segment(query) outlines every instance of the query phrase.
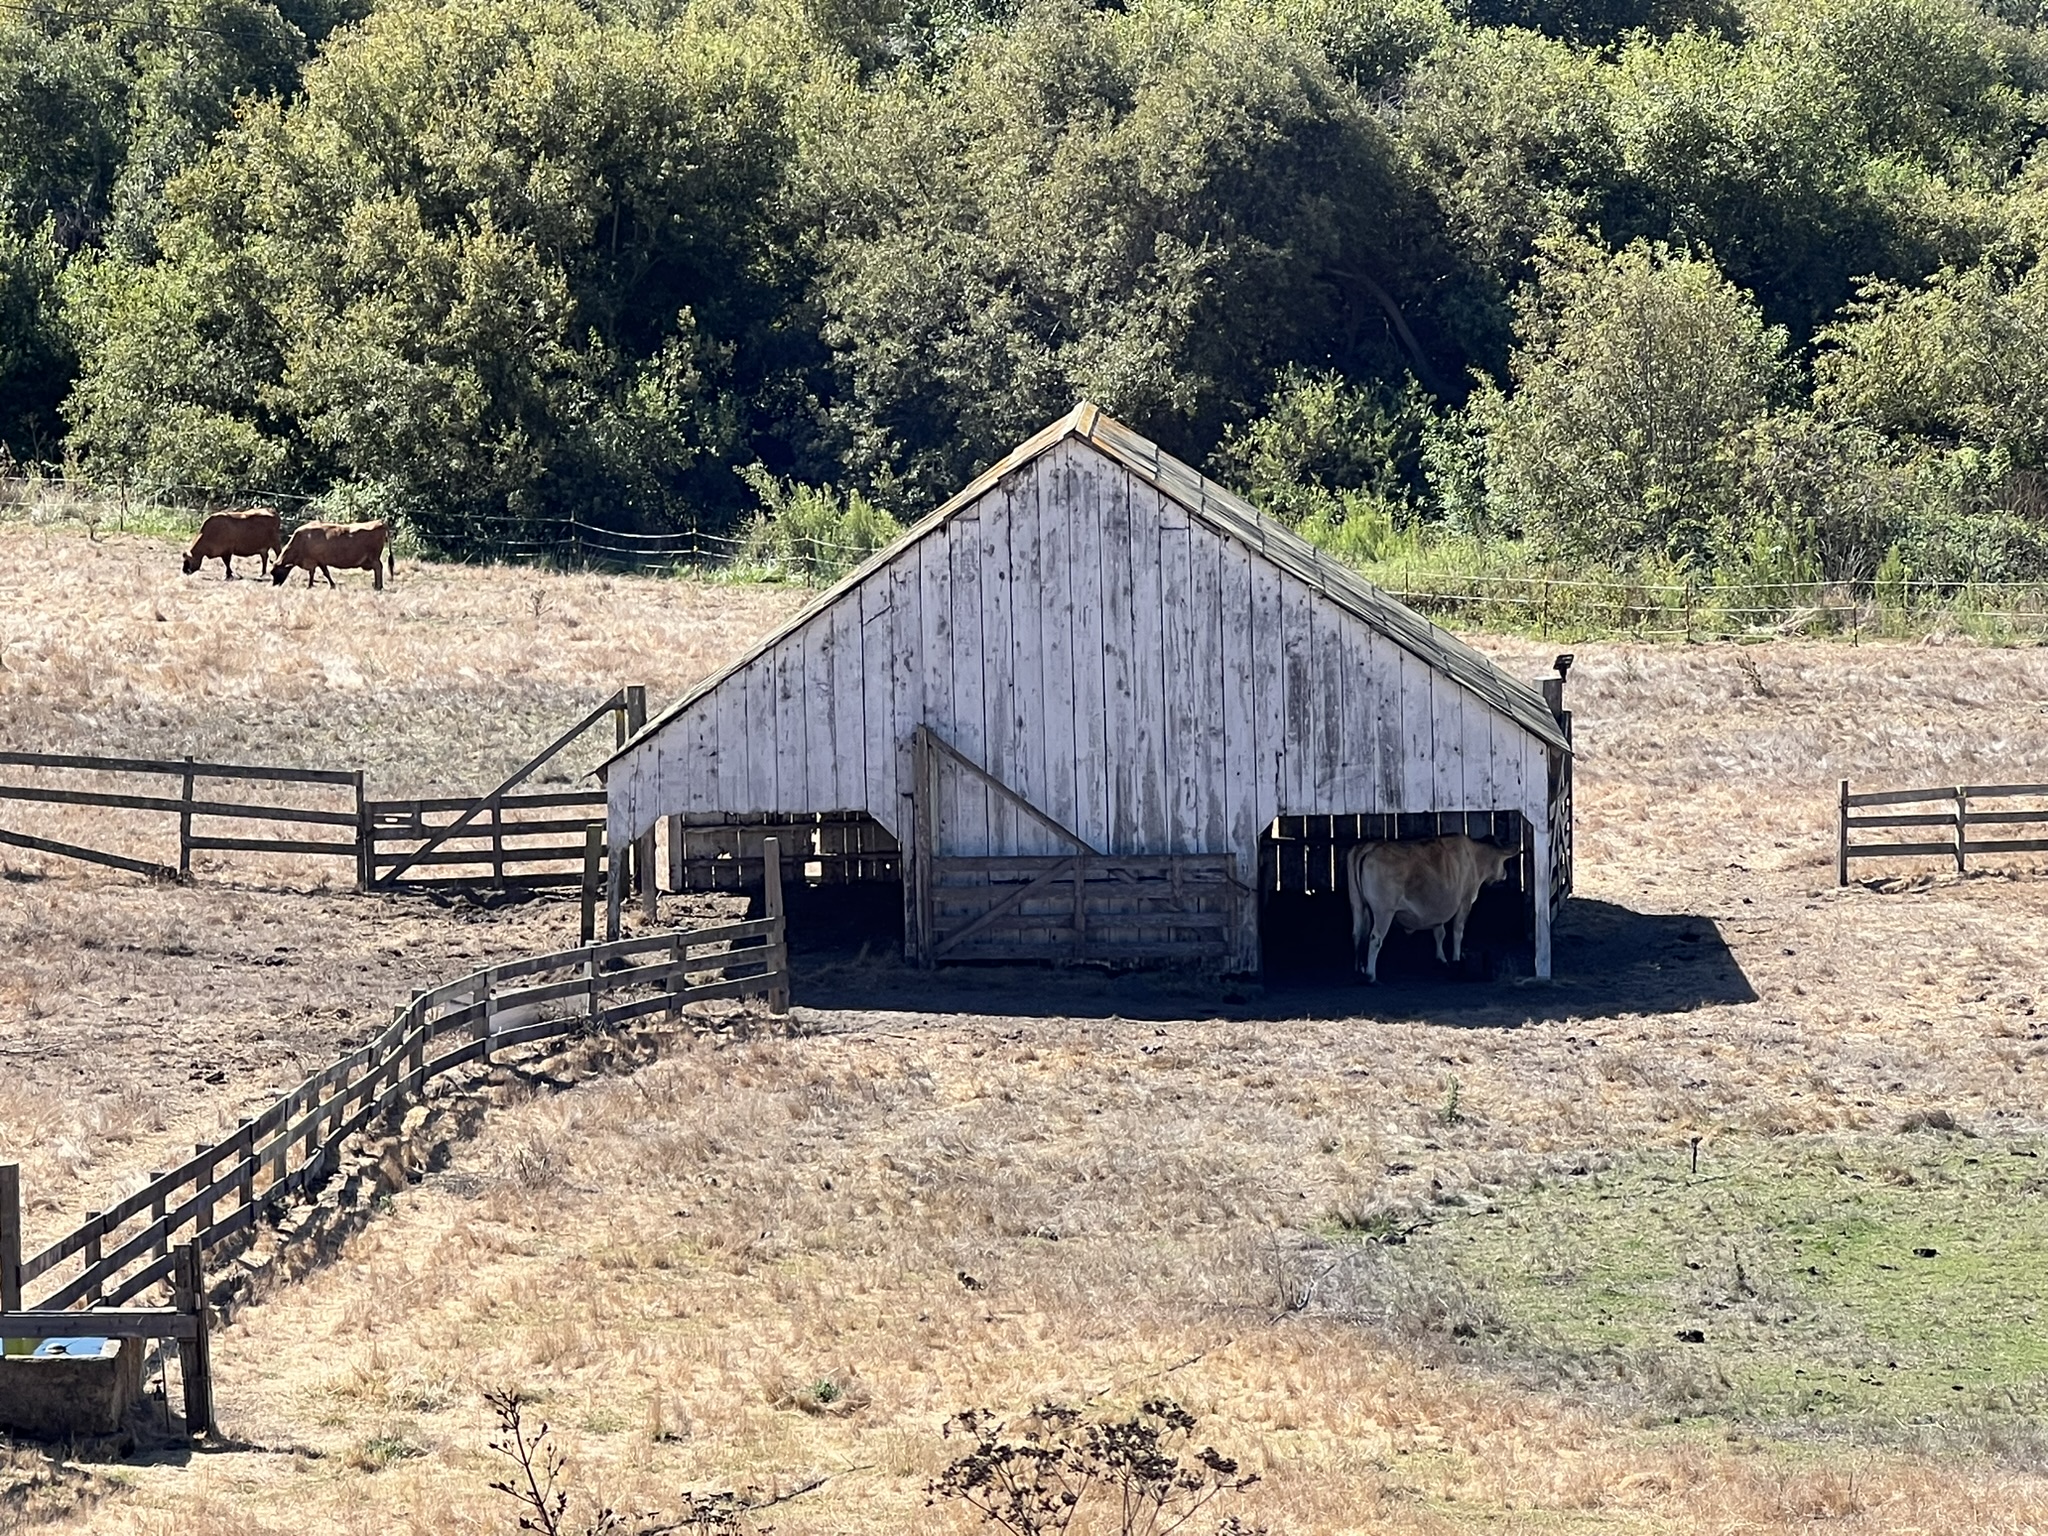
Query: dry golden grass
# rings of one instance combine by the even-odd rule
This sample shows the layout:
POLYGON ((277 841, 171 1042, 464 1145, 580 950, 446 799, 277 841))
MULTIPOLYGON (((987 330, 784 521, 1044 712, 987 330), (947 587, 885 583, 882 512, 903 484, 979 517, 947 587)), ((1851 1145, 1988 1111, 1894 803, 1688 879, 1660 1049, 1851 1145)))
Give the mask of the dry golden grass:
MULTIPOLYGON (((1756 1134, 1886 1127, 1934 1105, 1972 1126, 2040 1129, 2048 883, 2023 870, 1958 880, 1917 865, 1901 890, 1831 887, 1833 783, 2048 780, 2048 657, 2037 651, 1795 643, 1756 648, 1584 645, 1571 683, 1581 745, 1580 910, 1562 932, 1557 986, 1247 994, 1182 982, 1006 972, 921 978, 877 960, 810 963, 790 1038, 683 1040, 655 1067, 552 1095, 511 1094, 450 1170, 406 1191, 336 1262, 242 1315, 216 1343, 222 1420, 247 1449, 90 1474, 96 1497, 53 1527, 99 1533, 506 1532, 481 1388, 514 1383, 539 1397, 588 1492, 632 1506, 673 1505, 677 1489, 832 1480, 772 1511, 784 1536, 967 1530, 922 1492, 947 1455, 939 1424, 970 1404, 1015 1411, 1046 1395, 1123 1407, 1165 1390, 1204 1416, 1203 1433, 1265 1475, 1240 1512, 1277 1532, 2036 1532, 2048 1524, 2048 1480, 2009 1463, 1701 1428, 1639 1428, 1626 1401, 1522 1385, 1301 1294, 1332 1212, 1416 1208, 1449 1192, 1484 1198, 1546 1168, 1756 1134), (1632 945, 1626 913, 1682 915, 1727 946, 1632 945), (857 1379, 868 1402, 842 1416, 801 1412, 793 1383, 857 1379), (1439 1113, 1455 1076, 1463 1117, 1439 1113)), ((146 1148, 189 1141, 297 1059, 322 1055, 426 976, 565 936, 569 909, 551 904, 466 920, 225 869, 178 893, 48 863, 41 878, 0 884, 0 1021, 17 1081, 0 1119, 52 1221, 89 1203, 146 1148), (234 1042, 245 1053, 223 1084, 178 1083, 168 1064, 234 1042)), ((160 601, 209 606, 155 651, 156 751, 191 748, 183 729, 260 742, 263 662, 237 664, 245 693, 197 693, 205 637, 290 628, 283 693, 307 751, 327 691, 303 675, 330 648, 354 659, 359 754, 423 785, 436 764, 386 698, 409 691, 460 698, 446 718, 551 721, 627 677, 667 697, 786 608, 792 596, 642 582, 404 569, 385 597, 182 585, 160 550, 9 533, 133 596, 73 623, 65 589, 12 585, 28 634, 67 634, 65 655, 115 654, 160 601), (397 619, 410 589, 448 635, 479 615, 465 681, 397 619), (610 627, 602 650, 555 643, 522 594, 536 589, 610 627)), ((9 736, 36 720, 69 722, 35 744, 91 740, 54 686, 85 663, 6 638, 9 736)), ((94 709, 133 712, 134 660, 94 709)), ((1532 676, 1551 651, 1487 642, 1532 676)))

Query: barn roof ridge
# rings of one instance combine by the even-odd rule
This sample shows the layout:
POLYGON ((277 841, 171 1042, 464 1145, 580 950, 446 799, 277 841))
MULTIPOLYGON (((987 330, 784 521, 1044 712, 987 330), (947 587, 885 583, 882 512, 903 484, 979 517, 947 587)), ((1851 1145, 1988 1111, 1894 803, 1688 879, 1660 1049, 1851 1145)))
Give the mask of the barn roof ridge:
POLYGON ((1021 443, 889 545, 875 552, 735 661, 700 681, 604 760, 601 769, 634 750, 735 673, 742 670, 1019 469, 1069 438, 1078 438, 1130 471, 1218 533, 1239 542, 1557 749, 1570 753, 1571 747, 1539 691, 1320 550, 1085 399, 1066 414, 1021 443))

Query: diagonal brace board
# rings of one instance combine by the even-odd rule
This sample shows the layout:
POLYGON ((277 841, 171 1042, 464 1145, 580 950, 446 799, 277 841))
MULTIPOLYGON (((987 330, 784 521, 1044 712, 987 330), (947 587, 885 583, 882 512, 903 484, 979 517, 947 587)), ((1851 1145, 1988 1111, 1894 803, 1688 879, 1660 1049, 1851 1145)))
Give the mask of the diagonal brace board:
POLYGON ((620 689, 537 755, 489 792, 477 799, 450 824, 436 832, 402 861, 375 879, 378 886, 389 886, 423 857, 437 849, 507 792, 515 787, 561 752, 605 716, 623 710, 626 705, 626 690, 620 689))
POLYGON ((0 844, 12 846, 93 863, 176 883, 189 883, 189 878, 173 868, 85 847, 0 829, 0 844))
POLYGON ((1079 887, 1083 879, 1078 858, 1067 858, 1059 861, 1028 882, 1018 885, 986 911, 954 933, 938 941, 933 950, 935 956, 942 954, 992 926, 1032 895, 1065 876, 1071 876, 1079 887))
POLYGON ((1098 849, 955 748, 929 726, 919 725, 916 733, 943 757, 962 769, 1081 853, 1099 854, 1103 851, 1098 849))

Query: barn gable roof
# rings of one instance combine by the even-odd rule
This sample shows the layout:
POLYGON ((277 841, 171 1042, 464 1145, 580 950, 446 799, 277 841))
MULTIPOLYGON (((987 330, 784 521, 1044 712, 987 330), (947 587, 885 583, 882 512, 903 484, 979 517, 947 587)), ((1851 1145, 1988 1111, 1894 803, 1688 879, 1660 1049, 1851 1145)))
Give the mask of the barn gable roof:
POLYGON ((1356 572, 1085 401, 1068 414, 1025 441, 887 547, 877 552, 731 665, 700 682, 607 759, 607 764, 631 752, 735 673, 739 672, 997 485, 1010 474, 1070 437, 1082 440, 1148 484, 1217 533, 1236 540, 1558 750, 1572 750, 1539 691, 1378 588, 1356 572))

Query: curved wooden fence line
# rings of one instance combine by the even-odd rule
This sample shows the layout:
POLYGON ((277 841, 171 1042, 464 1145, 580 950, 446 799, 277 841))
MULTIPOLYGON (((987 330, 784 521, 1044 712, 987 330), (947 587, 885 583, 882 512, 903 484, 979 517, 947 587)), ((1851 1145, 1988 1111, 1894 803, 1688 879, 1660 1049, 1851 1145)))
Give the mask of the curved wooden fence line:
POLYGON ((188 1271, 208 1253, 281 1214, 288 1201, 317 1194, 349 1139, 422 1099, 428 1082, 444 1073, 540 1042, 613 1028, 659 1013, 674 1018, 689 1002, 762 997, 774 1013, 787 1012, 789 980, 778 849, 769 840, 763 917, 589 945, 492 966, 417 994, 378 1034, 175 1168, 151 1174, 147 1183, 26 1258, 22 1257, 19 1179, 15 1165, 0 1166, 0 1335, 30 1337, 75 1333, 89 1321, 95 1334, 136 1337, 178 1336, 192 1326, 127 1304, 163 1280, 187 1291, 196 1283, 188 1271), (32 1306, 23 1307, 24 1287, 47 1284, 32 1306))

